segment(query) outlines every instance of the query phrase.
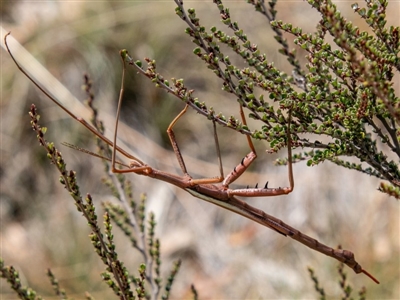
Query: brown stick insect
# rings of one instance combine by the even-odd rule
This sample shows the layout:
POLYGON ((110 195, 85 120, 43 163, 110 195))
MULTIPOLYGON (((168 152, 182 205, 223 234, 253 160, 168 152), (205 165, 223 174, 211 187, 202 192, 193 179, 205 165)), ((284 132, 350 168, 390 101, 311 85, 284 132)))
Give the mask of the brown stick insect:
MULTIPOLYGON (((133 61, 126 50, 120 51, 123 64, 122 81, 118 104, 113 142, 108 139, 83 119, 76 116, 54 98, 31 77, 25 71, 17 62, 7 44, 8 33, 4 39, 7 50, 19 70, 52 101, 74 119, 79 122, 100 139, 112 147, 112 173, 133 173, 157 179, 179 187, 199 199, 209 202, 243 216, 275 231, 282 235, 287 236, 314 250, 331 257, 345 264, 357 273, 363 273, 369 277, 375 282, 380 282, 360 266, 355 259, 354 254, 350 250, 334 249, 306 235, 276 218, 259 209, 254 207, 239 199, 235 196, 251 197, 284 195, 292 192, 294 188, 294 182, 292 165, 291 136, 290 130, 291 120, 291 110, 288 111, 287 124, 288 171, 289 187, 270 188, 266 185, 262 188, 230 189, 229 185, 241 176, 255 159, 257 155, 251 138, 247 135, 247 141, 251 151, 242 160, 225 178, 223 172, 222 163, 215 120, 213 123, 213 127, 216 150, 219 163, 219 176, 212 178, 193 179, 187 170, 172 128, 190 107, 187 102, 183 110, 173 119, 167 130, 173 149, 183 173, 181 176, 155 169, 116 145, 119 116, 124 92, 124 82, 126 63, 134 65, 133 61), (131 161, 126 164, 116 162, 116 155, 117 151, 131 161), (124 169, 117 169, 116 164, 122 165, 124 169)), ((246 119, 242 108, 240 105, 240 113, 243 124, 246 125, 246 119)), ((87 153, 105 159, 102 156, 83 150, 87 153)), ((77 147, 71 146, 76 149, 81 150, 77 147)))

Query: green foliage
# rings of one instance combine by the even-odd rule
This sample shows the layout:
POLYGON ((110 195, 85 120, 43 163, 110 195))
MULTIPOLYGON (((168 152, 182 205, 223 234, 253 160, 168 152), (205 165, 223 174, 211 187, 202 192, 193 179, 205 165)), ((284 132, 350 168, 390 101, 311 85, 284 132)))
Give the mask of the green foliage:
POLYGON ((400 186, 400 172, 397 163, 384 153, 392 152, 400 157, 399 133, 400 113, 399 99, 393 87, 394 72, 400 72, 400 48, 399 27, 386 28, 385 13, 388 1, 367 2, 367 10, 354 3, 353 8, 371 28, 374 35, 362 31, 344 18, 331 1, 307 1, 322 15, 314 33, 304 33, 301 28, 276 20, 275 0, 269 3, 269 10, 263 1, 247 1, 267 17, 275 33, 275 38, 282 47, 279 52, 286 56, 293 69, 291 76, 275 67, 260 50, 247 36, 236 21, 232 20, 229 10, 221 2, 215 0, 222 24, 234 34, 230 35, 216 26, 206 29, 192 8, 185 10, 182 1, 176 1, 176 14, 188 25, 186 32, 196 46, 193 51, 220 80, 223 90, 233 95, 241 106, 248 110, 250 117, 260 121, 261 127, 251 130, 233 117, 226 117, 221 113, 217 113, 192 95, 195 91, 185 86, 182 79, 172 79, 172 86, 156 69, 156 60, 146 59, 147 68, 143 68, 141 62, 129 62, 160 87, 184 101, 199 113, 224 126, 257 139, 268 140, 272 153, 284 146, 286 119, 284 111, 292 108, 293 119, 291 129, 293 144, 297 147, 314 149, 306 153, 309 167, 328 160, 338 165, 389 181, 392 186, 391 190, 381 187, 380 191, 399 197, 395 187, 400 186), (306 53, 307 64, 301 66, 295 50, 289 50, 287 41, 283 37, 283 32, 293 36, 293 42, 306 53), (236 55, 242 58, 247 66, 243 68, 235 66, 227 54, 221 50, 226 46, 236 55), (362 164, 349 163, 339 157, 356 157, 362 164), (308 133, 320 136, 319 140, 301 137, 308 133), (265 96, 272 100, 266 102, 265 96), (328 40, 333 37, 333 43, 328 40))
MULTIPOLYGON (((78 210, 86 219, 91 230, 89 237, 95 251, 105 265, 105 271, 101 275, 102 279, 114 292, 119 299, 136 299, 130 284, 134 285, 138 299, 157 299, 162 286, 162 280, 160 276, 160 245, 159 240, 155 238, 155 225, 154 214, 150 214, 148 223, 146 227, 145 201, 144 195, 136 211, 137 206, 131 196, 130 183, 122 176, 118 177, 111 173, 107 173, 114 186, 113 191, 118 191, 118 199, 127 206, 127 199, 131 199, 130 209, 126 210, 120 206, 110 203, 102 203, 106 211, 103 216, 104 234, 98 223, 98 216, 91 195, 87 194, 84 201, 80 193, 75 172, 68 170, 60 152, 50 143, 45 140, 44 135, 47 130, 39 125, 40 116, 37 114, 36 107, 32 104, 30 114, 32 127, 36 133, 40 144, 46 149, 48 157, 61 173, 60 181, 71 195, 78 210), (115 222, 130 240, 133 246, 143 257, 145 263, 141 264, 138 271, 140 277, 132 277, 122 261, 118 258, 111 220, 115 222), (133 230, 139 239, 132 235, 133 230), (125 185, 127 193, 123 192, 125 185), (147 227, 148 233, 144 232, 147 227), (150 285, 149 289, 146 284, 150 285)), ((6 278, 13 288, 22 299, 40 299, 32 289, 21 287, 18 272, 12 267, 6 267, 1 259, 2 278, 6 278)), ((167 292, 163 299, 168 299, 172 284, 180 266, 180 260, 175 265, 167 281, 165 288, 167 292)), ((48 274, 55 293, 63 298, 67 299, 65 292, 60 288, 57 280, 49 269, 48 274)), ((101 124, 94 113, 93 124, 101 124)), ((87 295, 88 300, 92 297, 87 295)))
POLYGON ((50 269, 48 269, 47 272, 47 276, 48 276, 53 287, 53 289, 56 295, 60 297, 62 299, 66 299, 68 298, 64 289, 61 289, 59 283, 57 279, 50 269))
MULTIPOLYGON (((400 71, 400 50, 399 27, 386 27, 385 13, 388 1, 367 1, 366 8, 360 8, 358 4, 352 4, 353 9, 370 27, 373 34, 361 30, 345 19, 331 1, 307 1, 320 13, 321 18, 314 33, 303 33, 302 29, 291 24, 276 20, 276 1, 269 2, 267 7, 264 1, 248 0, 260 14, 265 15, 275 34, 275 40, 283 47, 278 51, 285 56, 293 69, 292 74, 288 74, 275 66, 232 18, 229 10, 218 0, 214 1, 221 17, 222 29, 215 25, 208 29, 203 26, 194 9, 185 9, 182 1, 176 0, 176 13, 187 25, 186 33, 195 45, 193 52, 221 82, 221 88, 228 93, 259 123, 259 127, 251 129, 232 116, 225 116, 224 112, 218 113, 208 104, 193 96, 195 91, 186 86, 183 79, 166 80, 156 69, 156 60, 146 58, 147 68, 139 61, 133 61, 126 50, 120 52, 124 59, 153 81, 156 85, 179 98, 208 119, 239 132, 270 143, 272 153, 286 146, 287 110, 291 109, 293 118, 290 130, 294 146, 312 149, 293 156, 293 161, 297 162, 306 160, 309 167, 328 160, 338 165, 387 181, 381 183, 379 190, 400 199, 400 174, 397 162, 393 161, 386 153, 400 156, 399 135, 400 112, 399 99, 393 87, 395 73, 400 71), (229 55, 241 58, 246 63, 245 68, 234 65, 229 55), (286 35, 292 36, 297 49, 290 50, 286 35), (306 53, 307 64, 302 65, 298 53, 306 53), (359 163, 353 163, 341 158, 345 156, 358 158, 359 163)), ((90 239, 95 251, 106 266, 101 278, 114 292, 117 297, 124 299, 157 299, 162 294, 161 298, 167 300, 181 262, 176 262, 166 282, 162 293, 160 242, 155 236, 155 219, 153 213, 146 217, 145 210, 146 196, 142 196, 138 204, 133 198, 130 182, 123 177, 110 174, 109 162, 103 162, 108 177, 104 181, 121 204, 104 202, 103 229, 99 225, 98 215, 90 195, 83 197, 80 192, 75 172, 68 170, 60 152, 43 138, 47 128, 40 127, 36 110, 31 106, 32 126, 36 132, 40 143, 46 150, 49 158, 61 174, 60 181, 70 193, 78 210, 86 219, 91 230, 90 239), (144 259, 134 276, 127 270, 117 253, 112 224, 116 224, 144 259)), ((18 272, 12 267, 6 267, 1 259, 1 272, 21 299, 41 299, 31 288, 22 288, 18 272)), ((92 123, 99 132, 104 133, 104 128, 92 103, 94 98, 89 78, 85 76, 85 87, 88 97, 87 103, 93 112, 92 123)), ((340 266, 339 270, 343 299, 348 299, 352 291, 340 266)), ((48 274, 55 293, 64 298, 68 298, 49 269, 48 274)), ((99 157, 110 157, 110 149, 98 139, 99 157)), ((324 300, 325 294, 311 268, 310 273, 317 291, 324 300)), ((365 288, 359 292, 360 299, 365 299, 365 288)), ((192 286, 194 299, 198 298, 196 289, 192 286)), ((280 160, 277 164, 286 164, 288 160, 280 160)), ((87 300, 93 298, 87 293, 87 300)))
POLYGON ((21 280, 18 271, 12 266, 5 266, 4 263, 3 259, 0 258, 0 265, 1 277, 7 280, 7 281, 11 287, 17 294, 20 299, 27 300, 37 300, 42 299, 39 295, 38 297, 35 291, 28 287, 22 287, 21 282, 21 280))

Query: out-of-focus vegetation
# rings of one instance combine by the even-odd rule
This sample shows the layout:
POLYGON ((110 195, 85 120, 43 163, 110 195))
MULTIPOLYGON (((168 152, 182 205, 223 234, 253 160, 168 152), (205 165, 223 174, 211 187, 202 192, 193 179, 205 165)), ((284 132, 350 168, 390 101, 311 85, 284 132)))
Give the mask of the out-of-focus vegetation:
MULTIPOLYGON (((113 294, 101 281, 99 275, 103 268, 88 241, 89 230, 67 194, 58 182, 56 170, 49 163, 30 129, 28 111, 32 102, 40 109, 42 125, 48 127, 47 139, 56 142, 70 168, 77 171, 81 191, 91 193, 99 210, 101 201, 114 199, 102 182, 103 166, 99 160, 58 145, 64 141, 93 150, 96 143, 90 134, 51 103, 16 69, 8 55, 3 51, 2 60, 1 145, 1 229, 3 258, 19 270, 23 280, 42 295, 52 295, 51 285, 42 278, 46 268, 50 267, 70 296, 81 299, 87 290, 97 299, 104 299, 113 294)), ((8 31, 79 99, 84 100, 86 96, 81 89, 84 73, 90 74, 94 84, 97 106, 107 128, 113 128, 113 116, 119 91, 121 67, 118 51, 126 47, 134 59, 156 58, 158 71, 166 77, 185 78, 185 84, 196 90, 196 96, 219 111, 238 116, 238 111, 209 70, 192 53, 193 45, 183 32, 187 26, 175 15, 173 2, 129 3, 121 2, 31 3, 22 1, 3 9, 2 37, 8 31)), ((200 201, 169 185, 133 175, 134 194, 147 193, 149 210, 155 213, 161 245, 163 267, 180 257, 183 263, 174 285, 174 298, 184 299, 191 294, 190 285, 194 283, 201 298, 310 298, 314 296, 313 286, 307 274, 307 266, 314 268, 328 295, 339 291, 335 274, 336 262, 256 224, 200 201)), ((294 166, 296 188, 290 196, 247 200, 252 204, 331 246, 339 244, 355 253, 358 261, 382 282, 377 286, 364 277, 347 272, 356 290, 366 285, 370 299, 398 299, 400 295, 397 284, 399 277, 399 227, 398 202, 377 191, 379 180, 327 163, 311 168, 300 162, 294 166)), ((158 168, 178 173, 179 169, 165 133, 168 124, 183 107, 181 102, 157 89, 145 78, 130 70, 127 77, 122 120, 129 126, 121 128, 119 136, 139 158, 158 168)), ((177 125, 175 132, 190 171, 195 176, 215 176, 218 172, 212 135, 212 125, 192 110, 177 125)), ((292 70, 285 58, 277 52, 279 47, 265 18, 244 2, 227 2, 233 17, 274 64, 288 73, 292 70)), ((265 153, 267 143, 257 142, 259 157, 254 166, 237 184, 246 186, 269 181, 271 186, 287 186, 286 168, 273 166, 273 160, 286 154, 271 155, 265 153)), ((244 136, 225 128, 218 128, 225 172, 229 172, 248 151, 244 136)), ((278 18, 293 23, 307 31, 313 31, 319 15, 303 1, 277 4, 278 18)), ((219 12, 211 2, 190 2, 206 26, 219 25, 219 12)), ((119 253, 128 268, 136 269, 140 260, 122 235, 115 234, 119 253)), ((336 3, 344 14, 365 30, 369 29, 352 10, 349 3, 336 3)), ((388 22, 398 27, 399 3, 389 3, 388 22)), ((4 286, 1 296, 8 299, 14 297, 4 286)), ((88 116, 86 111, 76 111, 77 115, 88 116)), ((168 266, 162 272, 170 271, 168 266)))

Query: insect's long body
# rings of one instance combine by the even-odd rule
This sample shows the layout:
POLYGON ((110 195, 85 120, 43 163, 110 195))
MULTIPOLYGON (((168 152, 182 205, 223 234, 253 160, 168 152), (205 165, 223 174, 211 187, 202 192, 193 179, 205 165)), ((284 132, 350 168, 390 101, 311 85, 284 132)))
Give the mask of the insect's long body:
MULTIPOLYGON (((236 190, 226 189, 223 184, 219 185, 209 184, 192 184, 190 176, 183 177, 164 172, 150 167, 142 172, 137 172, 139 174, 154 178, 159 180, 164 181, 183 189, 195 197, 236 213, 269 228, 285 236, 290 237, 295 240, 312 249, 343 262, 357 273, 364 273, 372 278, 374 278, 364 270, 355 260, 354 254, 350 250, 334 249, 305 234, 285 223, 281 220, 270 215, 259 209, 254 207, 232 195, 236 190)), ((255 191, 260 190, 265 193, 281 195, 284 188, 265 188, 263 189, 249 189, 255 191)))
MULTIPOLYGON (((198 198, 214 204, 241 215, 258 223, 276 231, 284 236, 288 236, 312 249, 334 258, 344 263, 354 270, 357 273, 366 272, 355 260, 354 255, 351 251, 339 249, 334 249, 321 243, 315 239, 308 236, 296 229, 283 222, 283 221, 272 216, 259 209, 252 206, 243 201, 238 199, 234 196, 230 196, 228 191, 223 192, 214 185, 202 185, 184 189, 189 193, 198 198), (216 199, 215 195, 223 195, 223 197, 218 196, 216 199), (216 193, 212 190, 216 188, 216 193)), ((371 277, 368 273, 367 275, 371 277)))

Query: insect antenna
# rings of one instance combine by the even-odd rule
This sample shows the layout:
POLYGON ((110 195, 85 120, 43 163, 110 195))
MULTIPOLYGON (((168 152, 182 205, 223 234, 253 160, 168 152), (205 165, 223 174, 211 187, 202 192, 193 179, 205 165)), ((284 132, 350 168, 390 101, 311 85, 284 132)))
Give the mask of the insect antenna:
MULTIPOLYGON (((110 162, 112 161, 111 158, 106 157, 102 155, 95 153, 91 151, 77 146, 66 142, 61 142, 62 145, 70 148, 84 153, 110 162)), ((130 166, 124 163, 119 161, 114 161, 118 164, 125 167, 130 168, 130 166)))

